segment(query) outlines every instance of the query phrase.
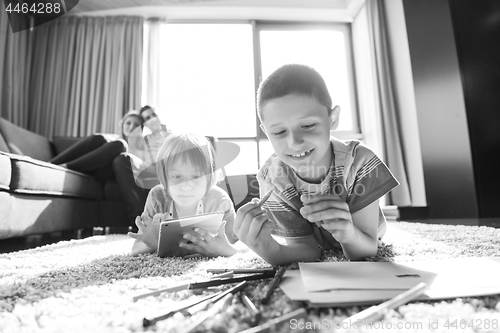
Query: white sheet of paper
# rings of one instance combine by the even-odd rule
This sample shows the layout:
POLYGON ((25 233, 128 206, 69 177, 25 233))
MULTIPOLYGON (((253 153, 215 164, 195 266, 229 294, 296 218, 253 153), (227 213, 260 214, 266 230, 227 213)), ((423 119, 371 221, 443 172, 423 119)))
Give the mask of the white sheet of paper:
POLYGON ((426 270, 413 268, 405 264, 390 262, 323 262, 321 263, 300 263, 299 265, 305 289, 307 292, 322 291, 336 289, 397 289, 402 290, 409 289, 422 282, 426 282, 429 286, 435 278, 437 274, 426 270))
MULTIPOLYGON (((500 269, 500 257, 464 257, 466 258, 437 259, 400 263, 409 268, 433 273, 435 277, 426 292, 416 300, 443 299, 461 297, 469 297, 500 294, 500 281, 497 273, 500 269)), ((309 301, 312 306, 349 306, 359 304, 375 304, 394 297, 404 291, 397 289, 370 289, 366 286, 359 289, 335 289, 316 292, 307 292, 300 270, 287 271, 280 285, 281 290, 292 300, 301 301, 309 301)), ((372 275, 370 279, 378 279, 384 277, 372 275)), ((321 265, 331 263, 317 263, 321 265)), ((379 265, 385 263, 374 263, 379 265)))
MULTIPOLYGON (((319 292, 307 292, 302 281, 301 275, 299 270, 294 270, 292 271, 287 271, 283 279, 280 283, 280 287, 287 297, 295 301, 307 301, 313 305, 325 306, 329 305, 342 306, 348 306, 379 303, 394 297, 401 293, 401 290, 372 289, 344 290, 330 290, 319 292)), ((427 298, 422 295, 422 299, 427 298)))
POLYGON ((406 263, 405 264, 412 268, 435 272, 437 276, 429 287, 429 290, 437 293, 447 291, 496 287, 500 288, 500 279, 498 279, 500 268, 500 257, 465 257, 463 258, 456 258, 450 259, 417 261, 406 263))

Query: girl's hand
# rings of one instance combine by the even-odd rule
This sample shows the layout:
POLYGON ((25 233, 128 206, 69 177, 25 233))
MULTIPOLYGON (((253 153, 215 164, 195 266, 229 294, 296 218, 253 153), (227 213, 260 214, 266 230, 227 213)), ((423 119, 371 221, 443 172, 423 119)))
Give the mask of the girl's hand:
POLYGON ((310 222, 316 223, 318 227, 322 227, 331 233, 336 240, 340 243, 350 243, 356 236, 356 231, 349 208, 346 202, 341 199, 337 194, 325 194, 312 196, 302 195, 300 198, 304 205, 300 210, 301 215, 310 222))
POLYGON ((201 228, 194 228, 194 234, 184 234, 184 239, 193 243, 189 244, 183 242, 178 245, 182 248, 210 257, 223 256, 230 256, 236 253, 236 251, 229 243, 225 234, 225 227, 226 223, 224 220, 220 226, 216 235, 214 236, 210 235, 207 231, 201 228))
POLYGON ((157 249, 159 236, 159 230, 162 214, 158 213, 152 219, 144 212, 140 217, 136 217, 135 223, 138 228, 138 233, 133 233, 129 232, 128 236, 141 241, 146 244, 149 248, 153 249, 157 249))

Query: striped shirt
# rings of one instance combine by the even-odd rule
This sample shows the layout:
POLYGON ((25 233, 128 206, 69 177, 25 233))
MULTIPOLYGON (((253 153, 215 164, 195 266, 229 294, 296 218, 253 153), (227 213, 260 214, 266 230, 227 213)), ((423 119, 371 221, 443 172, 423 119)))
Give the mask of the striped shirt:
MULTIPOLYGON (((313 235, 320 245, 325 248, 339 247, 338 243, 328 231, 304 219, 299 211, 303 205, 300 199, 300 194, 329 194, 336 193, 348 204, 351 214, 359 211, 379 199, 399 184, 385 164, 368 148, 357 141, 343 142, 331 137, 331 146, 334 158, 326 177, 320 184, 311 184, 299 178, 291 167, 280 161, 275 154, 270 157, 261 168, 257 176, 261 197, 273 189, 273 193, 270 198, 264 205, 269 217, 273 223, 272 234, 287 238, 299 238, 313 235)), ((382 237, 386 229, 386 220, 379 207, 378 230, 378 238, 382 237)))

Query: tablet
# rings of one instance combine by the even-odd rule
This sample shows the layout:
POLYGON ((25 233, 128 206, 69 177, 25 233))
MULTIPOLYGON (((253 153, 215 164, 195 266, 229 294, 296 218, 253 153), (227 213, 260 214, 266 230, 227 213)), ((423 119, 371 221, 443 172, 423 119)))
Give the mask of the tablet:
POLYGON ((225 212, 214 212, 212 213, 203 214, 164 221, 160 223, 158 246, 157 254, 159 257, 176 256, 183 256, 195 253, 186 249, 179 247, 179 243, 183 241, 183 234, 188 233, 193 233, 193 229, 197 227, 202 228, 215 237, 217 233, 223 218, 225 212))

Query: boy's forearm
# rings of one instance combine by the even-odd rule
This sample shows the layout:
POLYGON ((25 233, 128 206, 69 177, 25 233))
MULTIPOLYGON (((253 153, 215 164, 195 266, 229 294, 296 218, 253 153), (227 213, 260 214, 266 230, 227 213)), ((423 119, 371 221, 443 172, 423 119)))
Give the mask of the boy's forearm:
POLYGON ((319 247, 312 236, 310 238, 306 238, 300 241, 288 241, 286 245, 282 245, 274 240, 275 244, 272 251, 266 251, 265 249, 258 254, 267 262, 272 265, 284 265, 296 262, 306 262, 317 261, 320 257, 321 253, 319 247))
POLYGON ((378 248, 378 240, 364 233, 356 228, 356 238, 352 242, 346 243, 341 243, 342 248, 345 255, 349 260, 359 260, 376 255, 378 248))
POLYGON ((310 262, 319 261, 321 253, 319 246, 316 246, 316 248, 313 248, 305 244, 294 244, 286 246, 282 245, 280 246, 281 252, 274 265, 281 265, 288 264, 296 262, 310 262))

